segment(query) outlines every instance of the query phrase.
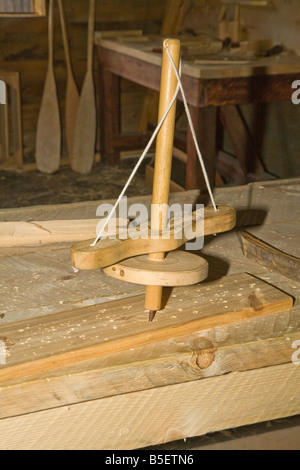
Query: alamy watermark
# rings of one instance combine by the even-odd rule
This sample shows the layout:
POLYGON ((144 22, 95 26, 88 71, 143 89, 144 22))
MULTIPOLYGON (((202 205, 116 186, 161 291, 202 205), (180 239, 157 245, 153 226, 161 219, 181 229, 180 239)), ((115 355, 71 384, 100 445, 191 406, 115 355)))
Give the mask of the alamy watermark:
POLYGON ((293 92, 292 97, 292 102, 295 106, 296 105, 300 104, 300 80, 295 80, 292 84, 292 89, 293 89, 297 90, 293 92))
POLYGON ((0 365, 5 365, 6 363, 6 346, 4 342, 5 341, 0 341, 0 365))
POLYGON ((297 350, 292 354, 292 360, 293 364, 300 364, 300 340, 293 341, 292 348, 297 350))
MULTIPOLYGON (((138 203, 128 206, 127 196, 121 199, 118 209, 118 213, 114 212, 112 217, 108 221, 107 226, 101 237, 103 239, 119 239, 123 240, 130 239, 170 239, 187 240, 186 249, 191 250, 199 250, 203 248, 204 240, 204 205, 198 203, 194 209, 193 204, 184 204, 183 206, 177 203, 172 205, 164 204, 152 204, 150 212, 145 204, 138 203), (123 221, 129 219, 129 224, 126 230, 120 226, 118 226, 118 222, 123 221), (166 227, 160 232, 153 227, 161 227, 161 221, 167 221, 166 227)), ((113 204, 102 204, 97 208, 96 217, 107 218, 111 214, 114 208, 113 204)), ((103 225, 103 220, 97 225, 97 234, 99 234, 103 225)))
POLYGON ((4 81, 0 80, 0 104, 6 104, 6 85, 4 81))

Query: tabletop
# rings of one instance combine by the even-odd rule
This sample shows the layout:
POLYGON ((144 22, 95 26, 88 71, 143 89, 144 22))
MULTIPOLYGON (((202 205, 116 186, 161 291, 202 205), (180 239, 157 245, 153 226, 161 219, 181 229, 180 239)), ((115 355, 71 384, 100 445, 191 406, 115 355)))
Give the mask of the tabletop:
MULTIPOLYGON (((252 52, 241 52, 241 48, 236 48, 226 51, 222 49, 223 45, 222 41, 209 39, 205 37, 193 38, 180 37, 182 48, 182 73, 187 76, 202 79, 236 78, 241 77, 250 77, 258 75, 272 75, 293 74, 300 73, 300 57, 292 52, 287 51, 267 57, 256 55, 252 52)), ((152 65, 161 66, 162 46, 163 38, 158 36, 146 36, 142 35, 111 37, 106 37, 105 33, 95 32, 95 45, 105 49, 111 51, 134 58, 152 65)))

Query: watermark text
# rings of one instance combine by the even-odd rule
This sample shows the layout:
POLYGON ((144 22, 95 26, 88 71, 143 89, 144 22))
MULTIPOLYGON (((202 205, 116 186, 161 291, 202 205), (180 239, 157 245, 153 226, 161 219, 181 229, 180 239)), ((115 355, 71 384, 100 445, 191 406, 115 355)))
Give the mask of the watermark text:
MULTIPOLYGON (((140 203, 136 203, 129 206, 126 196, 121 199, 118 209, 118 213, 114 212, 112 217, 108 221, 106 228, 102 233, 103 219, 97 226, 97 232, 102 234, 101 239, 119 239, 124 240, 129 239, 168 239, 186 240, 186 250, 199 250, 203 248, 204 240, 204 205, 199 204, 194 208, 192 204, 184 204, 183 206, 179 204, 152 204, 150 211, 146 205, 140 203), (117 224, 124 224, 124 220, 130 220, 126 231, 122 226, 117 224), (160 226, 164 229, 159 230, 160 226)), ((101 204, 97 209, 96 216, 107 219, 115 207, 111 204, 101 204)))
POLYGON ((296 105, 300 104, 300 80, 295 80, 292 84, 292 89, 293 89, 297 90, 293 92, 292 97, 292 102, 295 106, 296 105))
POLYGON ((0 341, 0 365, 5 365, 6 363, 6 346, 4 342, 5 341, 0 341))
POLYGON ((6 104, 6 85, 4 81, 2 80, 0 80, 0 104, 6 104))
POLYGON ((292 354, 292 360, 293 364, 300 364, 300 340, 293 341, 292 348, 297 350, 292 354))

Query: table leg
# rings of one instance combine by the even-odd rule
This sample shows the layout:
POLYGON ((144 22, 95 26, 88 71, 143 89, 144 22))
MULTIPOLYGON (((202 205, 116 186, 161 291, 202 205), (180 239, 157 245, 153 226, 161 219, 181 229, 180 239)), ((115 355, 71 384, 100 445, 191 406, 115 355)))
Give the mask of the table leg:
POLYGON ((258 151, 239 108, 235 105, 228 105, 220 107, 220 115, 224 128, 228 134, 230 140, 236 156, 240 164, 242 170, 246 178, 248 173, 262 172, 266 170, 264 166, 258 151))
POLYGON ((100 134, 100 148, 102 161, 103 161, 111 165, 117 165, 120 159, 120 149, 114 145, 120 134, 120 78, 109 71, 100 65, 99 68, 99 78, 100 82, 99 91, 99 97, 100 101, 99 106, 100 134))
MULTIPOLYGON (((211 106, 203 108, 198 108, 193 106, 189 106, 190 111, 199 145, 208 175, 211 186, 214 187, 215 175, 216 142, 217 107, 211 106)), ((206 189, 206 185, 200 165, 190 128, 188 128, 187 135, 187 155, 186 178, 186 189, 206 189)))

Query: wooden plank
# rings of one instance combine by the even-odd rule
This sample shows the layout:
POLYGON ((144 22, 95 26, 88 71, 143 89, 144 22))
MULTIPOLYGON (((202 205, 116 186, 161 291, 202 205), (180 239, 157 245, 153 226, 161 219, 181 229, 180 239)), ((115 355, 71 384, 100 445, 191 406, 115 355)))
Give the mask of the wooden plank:
POLYGON ((300 282, 300 259, 286 253, 266 243, 247 232, 240 232, 241 241, 244 255, 250 259, 278 272, 290 279, 300 282))
POLYGON ((211 432, 300 414, 300 396, 298 392, 300 380, 300 368, 291 363, 256 370, 229 374, 203 381, 196 381, 101 399, 0 420, 0 436, 2 449, 62 450, 133 449, 168 442, 211 432))
POLYGON ((63 366, 140 346, 178 336, 192 334, 194 332, 229 324, 290 309, 294 300, 288 295, 266 283, 246 274, 241 274, 235 277, 226 276, 222 281, 185 288, 178 288, 178 293, 173 295, 172 301, 167 304, 164 315, 159 315, 151 328, 145 315, 141 315, 144 310, 144 296, 137 296, 102 304, 99 310, 99 305, 43 317, 43 323, 37 318, 0 327, 0 339, 6 343, 8 353, 6 365, 0 367, 0 380, 2 384, 9 381, 21 379, 54 370, 63 366), (184 313, 184 322, 181 320, 184 313))
MULTIPOLYGON (((244 186, 220 188, 215 188, 214 193, 217 205, 230 205, 237 209, 237 226, 259 225, 295 219, 300 219, 299 197, 300 193, 300 178, 254 183, 244 186)), ((98 206, 103 203, 115 204, 115 199, 96 201, 89 201, 67 204, 28 207, 13 209, 0 209, 0 221, 27 221, 34 220, 41 221, 59 219, 69 220, 76 219, 92 219, 95 215, 98 206)), ((207 199, 206 193, 198 189, 177 193, 170 194, 170 204, 176 203, 185 204, 205 203, 207 199)), ((139 202, 145 204, 148 209, 151 203, 151 196, 128 197, 128 204, 139 202)))
MULTIPOLYGON (((0 247, 9 246, 23 246, 38 245, 86 240, 88 238, 96 237, 97 233, 106 220, 98 219, 88 219, 86 220, 64 220, 42 221, 18 222, 0 222, 0 247)), ((120 227, 126 228, 128 223, 127 219, 116 219, 116 227, 120 223, 120 227)), ((114 234, 110 229, 107 233, 114 234)))
POLYGON ((109 361, 115 366, 107 367, 107 358, 90 361, 85 361, 84 366, 81 370, 64 369, 59 371, 56 375, 22 382, 13 386, 1 386, 0 398, 5 407, 0 408, 0 419, 76 403, 103 398, 117 394, 123 394, 202 379, 219 376, 232 372, 257 369, 291 362, 294 342, 300 340, 300 331, 288 333, 284 336, 251 342, 224 346, 215 346, 205 337, 193 337, 193 345, 190 338, 172 338, 172 342, 177 341, 177 353, 166 354, 171 348, 158 342, 147 360, 143 360, 145 353, 140 356, 137 350, 134 356, 141 359, 133 364, 134 358, 123 352, 122 364, 120 356, 115 363, 116 356, 109 361), (185 348, 181 347, 185 340, 185 348))

